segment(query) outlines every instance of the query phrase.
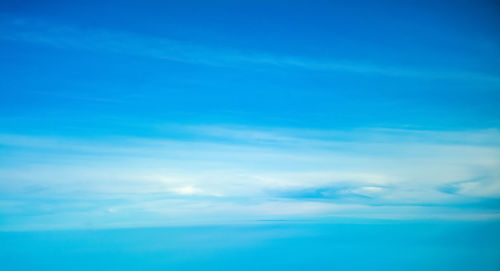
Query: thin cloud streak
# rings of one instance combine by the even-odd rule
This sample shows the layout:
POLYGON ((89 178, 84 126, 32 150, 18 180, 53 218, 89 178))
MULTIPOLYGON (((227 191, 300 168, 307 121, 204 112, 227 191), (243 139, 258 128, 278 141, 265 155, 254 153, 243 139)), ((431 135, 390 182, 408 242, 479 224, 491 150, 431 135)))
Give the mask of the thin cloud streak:
POLYGON ((57 48, 77 50, 100 51, 180 62, 220 67, 245 67, 249 65, 255 65, 279 68, 311 70, 315 71, 357 73, 361 74, 381 76, 449 80, 454 81, 474 81, 486 83, 497 87, 500 83, 500 76, 464 71, 422 70, 400 67, 396 67, 374 64, 342 62, 332 60, 326 61, 300 57, 272 55, 263 53, 243 51, 225 48, 212 48, 190 43, 160 38, 156 38, 115 31, 84 29, 68 26, 62 26, 25 18, 12 18, 7 15, 0 18, 3 26, 0 30, 0 39, 19 42, 35 43, 57 48))

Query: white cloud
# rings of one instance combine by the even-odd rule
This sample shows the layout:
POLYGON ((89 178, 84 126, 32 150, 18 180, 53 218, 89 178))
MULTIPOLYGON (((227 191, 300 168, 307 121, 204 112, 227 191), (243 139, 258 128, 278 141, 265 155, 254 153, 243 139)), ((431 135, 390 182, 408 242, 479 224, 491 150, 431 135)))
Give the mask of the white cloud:
MULTIPOLYGON (((266 129, 253 128, 249 138, 243 137, 252 127, 243 127, 231 134, 217 133, 205 134, 205 130, 224 131, 225 127, 177 127, 191 133, 196 133, 196 140, 177 139, 119 138, 95 139, 16 135, 0 135, 0 143, 10 162, 0 165, 0 192, 6 198, 16 198, 15 204, 0 204, 0 213, 29 212, 44 216, 41 209, 32 209, 30 201, 46 202, 35 204, 44 207, 43 212, 51 211, 53 220, 63 215, 58 203, 52 205, 50 201, 64 201, 70 211, 86 213, 91 218, 94 213, 114 215, 115 223, 127 224, 131 220, 125 214, 142 210, 147 213, 152 224, 166 223, 162 218, 195 223, 205 221, 204 216, 211 215, 210 223, 235 219, 284 219, 312 216, 337 216, 372 217, 375 213, 365 210, 382 211, 377 217, 392 217, 447 216, 443 210, 428 205, 444 205, 465 204, 471 201, 500 197, 500 148, 497 142, 498 130, 460 132, 396 131, 379 129, 346 131, 341 132, 276 129, 268 137, 266 129), (407 206, 427 206, 424 215, 407 206), (215 135, 229 140, 214 140, 215 135)), ((469 208, 456 211, 453 217, 474 217, 469 208)), ((486 216, 496 210, 480 210, 476 212, 486 216)))

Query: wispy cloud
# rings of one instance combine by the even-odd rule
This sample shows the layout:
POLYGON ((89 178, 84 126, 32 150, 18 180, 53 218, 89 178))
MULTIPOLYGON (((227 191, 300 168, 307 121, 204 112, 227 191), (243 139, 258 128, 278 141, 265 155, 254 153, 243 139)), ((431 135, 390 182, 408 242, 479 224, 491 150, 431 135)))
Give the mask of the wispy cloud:
POLYGON ((3 156, 9 158, 0 168, 0 213, 7 217, 14 212, 31 212, 31 220, 16 221, 15 215, 3 228, 24 227, 41 223, 61 226, 67 223, 68 216, 83 217, 71 221, 71 225, 84 225, 90 220, 97 227, 113 225, 128 225, 132 223, 130 214, 134 213, 134 220, 144 218, 144 224, 220 223, 232 220, 291 219, 332 216, 396 218, 412 217, 473 218, 495 217, 499 209, 461 208, 457 205, 500 197, 500 158, 499 132, 495 130, 444 132, 371 129, 347 131, 327 131, 276 129, 272 131, 263 128, 212 126, 177 126, 175 131, 192 135, 182 138, 169 138, 167 131, 164 138, 102 138, 93 139, 3 134, 0 138, 3 156), (60 209, 61 201, 71 208, 71 215, 60 209), (35 206, 45 206, 38 211, 31 208, 35 206))
POLYGON ((263 52, 254 52, 229 48, 215 48, 183 41, 172 40, 167 38, 158 38, 102 29, 86 29, 70 26, 53 24, 29 18, 15 18, 5 15, 0 18, 1 26, 0 31, 0 39, 21 42, 35 43, 57 48, 77 50, 100 51, 112 53, 137 56, 196 64, 223 67, 250 67, 254 65, 278 68, 311 70, 329 72, 345 72, 381 76, 429 79, 439 79, 457 81, 474 81, 498 86, 500 82, 500 76, 469 71, 451 70, 447 68, 440 70, 430 70, 414 69, 410 67, 397 67, 380 64, 372 64, 355 62, 331 60, 320 60, 312 58, 270 54, 263 52))

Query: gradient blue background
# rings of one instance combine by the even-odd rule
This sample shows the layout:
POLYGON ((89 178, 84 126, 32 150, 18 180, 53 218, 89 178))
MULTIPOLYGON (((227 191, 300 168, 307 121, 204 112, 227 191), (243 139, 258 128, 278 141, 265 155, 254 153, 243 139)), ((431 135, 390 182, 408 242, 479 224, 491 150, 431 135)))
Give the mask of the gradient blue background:
POLYGON ((500 270, 500 10, 497 1, 104 1, 0 1, 0 270, 500 270))

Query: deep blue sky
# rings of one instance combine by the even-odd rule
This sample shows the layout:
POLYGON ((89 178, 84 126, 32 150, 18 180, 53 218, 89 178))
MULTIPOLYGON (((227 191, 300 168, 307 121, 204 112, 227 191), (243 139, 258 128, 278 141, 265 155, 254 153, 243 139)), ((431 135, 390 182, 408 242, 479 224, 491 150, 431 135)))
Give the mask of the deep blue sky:
POLYGON ((498 5, 492 1, 410 1, 378 2, 286 1, 209 1, 180 2, 156 1, 98 2, 32 1, 2 1, 2 41, 1 122, 5 130, 14 132, 79 133, 67 126, 77 121, 84 132, 141 134, 142 130, 129 127, 141 123, 179 122, 200 123, 340 129, 348 127, 379 127, 451 130, 495 128, 499 127, 499 66, 498 5), (178 47, 170 52, 161 41, 174 43, 178 47), (282 63, 291 58, 303 64, 297 65, 282 63), (12 26, 14 20, 25 20, 25 24, 12 26), (154 49, 161 52, 143 55, 145 51, 154 49), (45 36, 46 40, 35 39, 37 35, 45 36), (80 45, 85 38, 90 45, 80 45), (113 51, 119 45, 122 51, 113 51), (256 57, 265 60, 253 62, 256 57))

